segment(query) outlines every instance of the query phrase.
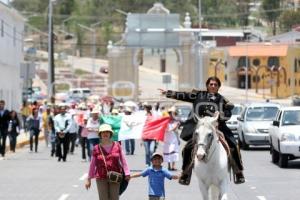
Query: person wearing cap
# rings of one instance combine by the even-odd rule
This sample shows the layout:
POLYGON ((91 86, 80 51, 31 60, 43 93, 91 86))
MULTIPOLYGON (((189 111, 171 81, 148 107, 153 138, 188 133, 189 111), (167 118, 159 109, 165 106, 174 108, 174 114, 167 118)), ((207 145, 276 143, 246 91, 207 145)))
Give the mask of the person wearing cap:
POLYGON ((112 127, 108 124, 102 124, 99 128, 99 136, 102 141, 93 148, 92 157, 89 170, 88 177, 85 184, 86 189, 89 189, 91 186, 91 179, 96 179, 97 188, 98 190, 99 200, 119 200, 119 195, 120 183, 109 182, 107 178, 107 171, 113 171, 121 173, 124 171, 126 181, 129 181, 130 177, 130 173, 126 159, 122 149, 119 143, 112 140, 113 132, 112 127))
MULTIPOLYGON (((128 139, 126 140, 125 141, 125 145, 126 155, 133 155, 135 150, 135 139, 128 139)), ((125 124, 129 127, 133 126, 132 125, 132 118, 130 117, 132 113, 132 109, 130 107, 126 107, 124 111, 124 115, 122 119, 125 124)))
POLYGON ((164 142, 163 149, 164 159, 167 163, 168 161, 168 169, 172 171, 176 171, 175 162, 178 162, 179 158, 179 142, 180 144, 178 133, 177 135, 176 129, 178 128, 180 124, 178 120, 176 119, 177 113, 176 109, 174 106, 168 109, 168 114, 170 118, 170 123, 169 121, 168 127, 164 136, 164 142))
POLYGON ((158 153, 154 153, 151 158, 151 161, 152 165, 144 170, 140 173, 137 173, 130 176, 130 178, 144 177, 148 176, 148 192, 149 200, 164 200, 165 198, 165 192, 164 181, 166 177, 170 180, 179 178, 180 177, 176 175, 172 175, 167 169, 163 168, 162 164, 163 162, 163 158, 162 154, 158 153))
POLYGON ((97 109, 93 109, 91 113, 91 117, 88 119, 86 127, 88 131, 87 140, 88 138, 89 160, 92 158, 90 157, 94 146, 100 143, 98 132, 100 124, 99 116, 99 112, 97 109))

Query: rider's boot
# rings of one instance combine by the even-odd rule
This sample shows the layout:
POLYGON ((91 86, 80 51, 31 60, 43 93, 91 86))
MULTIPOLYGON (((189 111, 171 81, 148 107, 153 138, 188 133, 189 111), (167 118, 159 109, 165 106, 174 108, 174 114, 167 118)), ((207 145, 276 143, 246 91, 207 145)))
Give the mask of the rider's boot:
POLYGON ((182 151, 182 156, 183 160, 182 167, 182 173, 180 177, 179 178, 179 183, 183 185, 189 185, 190 183, 191 178, 192 174, 193 162, 192 155, 193 145, 190 144, 193 144, 189 140, 182 151))

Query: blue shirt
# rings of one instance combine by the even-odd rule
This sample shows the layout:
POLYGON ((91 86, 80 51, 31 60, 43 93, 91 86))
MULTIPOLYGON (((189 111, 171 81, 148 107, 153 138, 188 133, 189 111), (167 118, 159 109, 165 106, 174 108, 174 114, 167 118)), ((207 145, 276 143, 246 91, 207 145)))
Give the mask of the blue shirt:
POLYGON ((161 197, 165 197, 164 180, 165 178, 172 179, 172 176, 168 170, 164 168, 160 168, 159 170, 155 169, 151 166, 143 171, 141 175, 144 177, 148 176, 148 182, 149 186, 148 190, 149 196, 161 197))

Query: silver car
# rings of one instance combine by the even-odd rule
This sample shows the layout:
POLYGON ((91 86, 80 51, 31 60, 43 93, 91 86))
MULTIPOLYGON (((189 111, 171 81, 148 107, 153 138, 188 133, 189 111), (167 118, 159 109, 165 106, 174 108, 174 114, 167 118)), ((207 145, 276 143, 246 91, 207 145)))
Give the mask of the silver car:
POLYGON ((276 116, 278 110, 279 110, 280 106, 279 104, 271 103, 253 103, 246 106, 240 117, 237 118, 239 122, 238 123, 238 138, 240 146, 244 149, 248 149, 250 145, 269 145, 269 128, 276 116))
POLYGON ((238 130, 237 132, 238 126, 238 121, 237 119, 241 114, 244 108, 244 106, 240 104, 235 104, 233 109, 232 112, 231 110, 232 114, 231 118, 227 121, 226 122, 226 123, 228 127, 232 132, 234 134, 235 138, 238 138, 238 130))

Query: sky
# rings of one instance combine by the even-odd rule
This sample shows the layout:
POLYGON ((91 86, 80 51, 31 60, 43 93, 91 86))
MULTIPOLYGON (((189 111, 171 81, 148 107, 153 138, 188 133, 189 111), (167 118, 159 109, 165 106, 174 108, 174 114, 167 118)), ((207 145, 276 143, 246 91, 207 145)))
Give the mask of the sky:
POLYGON ((0 0, 2 2, 6 4, 7 4, 9 0, 0 0))

